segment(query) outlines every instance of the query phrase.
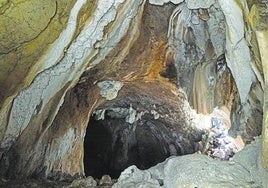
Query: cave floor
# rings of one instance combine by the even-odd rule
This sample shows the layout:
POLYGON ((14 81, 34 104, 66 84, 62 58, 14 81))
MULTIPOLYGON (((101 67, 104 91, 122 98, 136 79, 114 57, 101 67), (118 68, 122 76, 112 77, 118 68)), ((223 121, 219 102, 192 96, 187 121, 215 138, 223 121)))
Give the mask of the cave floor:
MULTIPOLYGON (((0 182, 0 187, 3 188, 79 188, 87 188, 91 187, 102 188, 108 188, 112 187, 112 183, 111 185, 99 185, 99 180, 97 180, 98 184, 97 186, 86 186, 82 184, 77 186, 78 185, 75 185, 71 182, 54 181, 48 180, 27 179, 23 180, 9 180, 1 179, 0 182)), ((117 181, 118 180, 114 180, 113 182, 117 181)))
MULTIPOLYGON (((43 180, 28 179, 28 180, 9 180, 0 179, 0 187, 17 188, 47 187, 60 188, 64 187, 68 188, 75 187, 113 187, 117 188, 130 187, 165 187, 169 188, 174 187, 192 187, 205 188, 214 187, 224 188, 222 187, 230 188, 235 187, 264 188, 268 188, 268 177, 260 167, 260 153, 261 143, 258 137, 254 142, 248 145, 234 156, 232 160, 228 161, 222 161, 199 154, 193 154, 182 156, 168 158, 167 160, 147 170, 140 170, 133 165, 122 172, 118 180, 113 180, 113 182, 117 182, 112 186, 112 185, 99 186, 99 180, 97 180, 98 184, 97 186, 85 186, 85 184, 77 184, 77 179, 72 182, 66 182, 43 180)), ((86 181, 86 179, 82 179, 82 181, 86 181)))

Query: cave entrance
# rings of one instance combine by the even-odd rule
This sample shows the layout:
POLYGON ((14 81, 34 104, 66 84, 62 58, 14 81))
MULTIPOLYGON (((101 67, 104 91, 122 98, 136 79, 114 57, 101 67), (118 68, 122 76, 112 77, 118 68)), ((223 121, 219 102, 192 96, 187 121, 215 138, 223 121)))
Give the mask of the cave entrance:
POLYGON ((164 128, 158 128, 165 126, 159 122, 154 122, 150 120, 142 120, 133 124, 127 123, 123 117, 110 117, 105 113, 105 120, 96 120, 94 114, 90 119, 86 132, 84 143, 84 167, 86 176, 91 176, 95 178, 101 178, 102 175, 107 174, 114 178, 118 178, 121 172, 129 166, 134 165, 141 169, 147 169, 163 161, 171 155, 180 155, 180 148, 176 148, 170 141, 173 140, 164 128))

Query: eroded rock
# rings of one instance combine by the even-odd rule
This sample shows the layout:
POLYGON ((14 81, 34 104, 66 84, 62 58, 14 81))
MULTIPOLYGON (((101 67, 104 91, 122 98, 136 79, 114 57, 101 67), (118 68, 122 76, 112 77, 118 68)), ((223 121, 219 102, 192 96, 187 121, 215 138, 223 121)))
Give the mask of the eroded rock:
MULTIPOLYGON (((266 7, 265 3, 253 1, 236 1, 227 1, 164 0, 160 1, 130 0, 67 1, 59 0, 46 2, 18 1, 1 1, 0 8, 1 35, 0 50, 0 169, 2 176, 13 178, 37 177, 64 180, 82 177, 92 168, 86 168, 86 154, 83 149, 87 147, 87 127, 99 125, 95 133, 89 137, 101 141, 94 150, 90 149, 88 153, 98 153, 100 148, 103 159, 90 161, 98 169, 108 161, 117 175, 128 166, 135 164, 143 169, 148 168, 173 155, 183 155, 202 150, 205 141, 203 136, 216 127, 211 114, 214 108, 230 110, 232 123, 230 131, 233 135, 241 136, 244 142, 251 142, 253 137, 260 134, 262 126, 263 98, 266 82, 263 78, 265 71, 266 47, 265 16, 256 16, 264 14, 259 7, 266 7), (250 15, 247 8, 251 8, 250 15)), ((171 177, 166 183, 162 175, 155 179, 146 172, 144 176, 135 177, 140 182, 150 181, 148 186, 179 185, 189 186, 188 181, 192 173, 185 171, 181 183, 171 177)), ((171 167, 181 166, 187 169, 187 162, 195 160, 196 155, 184 157, 182 163, 171 160, 167 172, 177 173, 180 169, 171 167)), ((202 155, 199 164, 213 164, 223 168, 227 163, 219 163, 202 155)), ((261 185, 257 182, 245 182, 240 173, 234 186, 261 185)), ((227 129, 214 129, 216 144, 223 145, 219 136, 222 132, 226 138, 227 129)), ((208 165, 206 170, 218 178, 220 172, 208 165)), ((250 178, 249 173, 242 169, 240 165, 235 165, 231 169, 240 171, 250 178)), ((235 177, 224 171, 221 178, 228 181, 235 177)), ((197 162, 193 162, 198 174, 202 172, 197 162)), ((266 165, 265 146, 267 142, 265 135, 263 160, 266 165)), ((112 174, 99 171, 99 178, 104 174, 112 174)), ((209 180, 202 173, 201 180, 209 180)), ((264 125, 264 136, 267 131, 264 125)), ((201 183, 197 178, 195 183, 201 183)))
POLYGON ((215 0, 202 0, 198 1, 192 0, 186 0, 187 7, 190 9, 197 9, 202 8, 207 9, 211 7, 212 5, 216 3, 215 0))
POLYGON ((251 145, 247 147, 245 151, 242 151, 235 156, 233 161, 225 162, 212 159, 204 155, 195 154, 178 157, 171 157, 164 162, 157 165, 156 166, 144 171, 139 170, 134 166, 127 168, 120 176, 117 183, 112 187, 135 187, 135 185, 144 185, 154 187, 165 187, 169 188, 178 187, 212 187, 219 187, 217 188, 226 187, 262 187, 262 186, 266 187, 265 181, 259 180, 266 177, 260 174, 255 162, 260 160, 259 159, 261 145, 260 139, 259 139, 251 145), (248 156, 252 156, 249 159, 248 156))
POLYGON ((117 183, 112 187, 116 188, 127 187, 131 187, 146 188, 144 187, 153 188, 157 188, 162 187, 158 184, 160 183, 155 179, 152 178, 150 173, 146 171, 142 171, 140 170, 135 166, 131 166, 122 172, 119 178, 117 183))
POLYGON ((115 81, 103 81, 96 84, 99 86, 100 90, 100 95, 103 97, 107 100, 111 100, 117 97, 117 94, 118 92, 122 87, 123 86, 121 82, 115 81))
POLYGON ((103 175, 99 182, 99 185, 102 186, 109 186, 113 185, 113 182, 110 176, 108 175, 103 175))
POLYGON ((90 188, 95 187, 97 186, 97 182, 95 181, 93 177, 89 176, 89 177, 82 179, 77 179, 72 182, 70 186, 67 187, 69 188, 90 188))

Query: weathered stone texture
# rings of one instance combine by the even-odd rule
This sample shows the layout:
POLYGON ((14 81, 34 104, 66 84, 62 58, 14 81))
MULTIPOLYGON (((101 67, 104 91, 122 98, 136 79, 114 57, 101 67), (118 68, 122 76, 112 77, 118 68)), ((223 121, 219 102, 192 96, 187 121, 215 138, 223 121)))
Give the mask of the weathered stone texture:
POLYGON ((234 157, 233 161, 226 162, 215 160, 203 155, 196 154, 177 157, 172 157, 161 163, 147 170, 141 171, 135 166, 131 166, 121 173, 117 183, 112 187, 116 188, 131 187, 150 187, 154 188, 163 187, 167 188, 176 187, 180 187, 184 188, 191 187, 221 188, 240 187, 267 187, 266 180, 267 176, 265 176, 261 173, 256 165, 256 161, 258 163, 261 146, 261 140, 259 139, 251 145, 245 148, 245 150, 237 154, 237 157, 234 157))
POLYGON ((59 36, 62 31, 66 26, 70 11, 73 5, 73 1, 68 2, 64 1, 49 1, 45 2, 39 1, 9 1, 1 7, 0 25, 0 47, 0 87, 1 85, 0 102, 1 106, 11 101, 8 97, 16 95, 21 89, 29 85, 37 74, 39 72, 48 67, 46 64, 50 64, 54 62, 39 62, 38 60, 42 58, 42 55, 48 52, 50 46, 59 36))
MULTIPOLYGON (((267 42, 267 4, 255 1, 235 0, 148 0, 87 0, 27 1, 0 1, 0 168, 1 175, 9 177, 43 177, 57 179, 65 179, 83 176, 85 172, 84 165, 84 140, 90 120, 93 116, 106 125, 108 115, 115 123, 120 122, 114 129, 125 131, 120 124, 131 127, 139 125, 148 137, 137 134, 136 138, 150 142, 149 136, 157 131, 165 156, 193 153, 202 149, 203 136, 211 128, 213 112, 224 110, 224 114, 230 114, 231 122, 230 132, 235 136, 242 136, 244 142, 249 142, 263 130, 263 166, 268 169, 267 132, 267 42)), ((152 180, 146 174, 139 179, 148 181, 148 186, 160 185, 158 181, 152 180)), ((215 163, 210 159, 200 157, 201 161, 215 163)), ((219 118, 230 125, 229 117, 219 118)), ((240 165, 235 166, 242 172, 249 175, 240 165)), ((236 186, 248 184, 239 179, 236 186)), ((128 155, 122 155, 123 160, 128 161, 128 155)), ((123 144, 127 149, 122 153, 126 154, 129 148, 123 144)), ((178 183, 176 178, 170 182, 178 183)), ((134 141, 125 139, 126 143, 134 141)))
MULTIPOLYGON (((143 7, 142 1, 134 1, 126 3, 123 1, 110 2, 99 1, 97 5, 96 10, 92 19, 84 24, 82 29, 73 42, 74 33, 76 29, 78 14, 81 8, 85 5, 86 1, 82 0, 76 2, 70 13, 66 33, 64 30, 58 41, 57 39, 52 46, 49 53, 42 57, 45 63, 49 62, 50 67, 39 73, 29 87, 19 93, 12 103, 12 108, 9 113, 9 120, 7 125, 3 124, 2 126, 6 127, 1 144, 1 155, 7 152, 16 139, 24 133, 26 128, 36 124, 35 119, 39 119, 39 124, 47 123, 47 127, 44 131, 48 130, 53 121, 58 110, 63 101, 63 98, 68 88, 76 83, 89 64, 89 60, 93 59, 90 63, 96 65, 116 46, 127 32, 133 18, 135 24, 139 23, 138 10, 143 7), (56 94, 60 95, 57 102, 54 103, 56 111, 54 111, 50 122, 46 122, 46 118, 43 114, 46 110, 53 98, 56 94), (58 54, 64 54, 64 57, 55 57, 56 51, 58 56, 58 54), (127 15, 125 18, 119 15, 127 15)), ((74 144, 79 144, 74 139, 73 127, 68 130, 62 135, 51 140, 50 152, 46 155, 48 164, 45 163, 48 172, 53 167, 56 172, 59 167, 63 167, 62 173, 73 174, 82 173, 83 167, 71 169, 65 165, 66 163, 61 164, 61 160, 69 160, 66 151, 74 144), (66 149, 58 149, 62 146, 66 146, 66 149), (54 162, 57 163, 52 167, 54 162)), ((19 156, 18 160, 25 161, 29 161, 30 154, 27 156, 19 156)), ((128 32, 132 33, 131 37, 135 36, 137 27, 134 27, 128 32)), ((28 166, 29 171, 24 174, 30 173, 31 174, 36 166, 28 166)), ((37 146, 37 150, 41 149, 39 143, 35 143, 32 139, 32 144, 37 146)), ((23 162, 19 165, 24 170, 23 162)), ((34 130, 28 128, 29 134, 34 130)), ((83 141, 83 134, 79 136, 83 141)), ((18 143, 18 147, 25 148, 18 143)), ((20 170, 17 170, 18 174, 20 174, 20 170)), ((50 139, 46 137, 44 139, 50 139)))

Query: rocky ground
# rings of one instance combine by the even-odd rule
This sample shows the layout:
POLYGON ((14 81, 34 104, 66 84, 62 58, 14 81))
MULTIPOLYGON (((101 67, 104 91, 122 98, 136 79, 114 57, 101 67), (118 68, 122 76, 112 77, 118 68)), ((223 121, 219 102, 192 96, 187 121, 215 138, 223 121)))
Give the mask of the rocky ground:
POLYGON ((60 187, 70 188, 95 187, 134 188, 151 188, 162 187, 171 188, 175 187, 184 188, 234 188, 232 187, 264 188, 268 188, 268 177, 260 167, 260 156, 261 142, 258 137, 254 142, 248 145, 241 151, 234 155, 232 159, 228 161, 223 161, 218 159, 214 159, 205 155, 195 154, 169 158, 165 161, 147 170, 140 170, 135 166, 131 166, 122 172, 118 180, 112 180, 109 175, 105 175, 99 180, 89 177, 82 179, 77 179, 70 183, 66 182, 59 182, 35 180, 34 179, 26 180, 16 180, 10 181, 1 179, 0 183, 0 187, 22 188, 27 187, 34 188, 45 187, 62 188, 60 187))
POLYGON ((187 188, 191 187, 194 188, 225 188, 242 187, 255 188, 259 187, 268 188, 268 176, 260 169, 259 161, 261 144, 260 139, 256 139, 253 143, 249 145, 235 155, 232 160, 226 161, 222 161, 218 159, 214 159, 205 155, 194 154, 192 155, 187 155, 179 157, 172 157, 161 163, 147 170, 142 171, 133 166, 130 167, 123 172, 114 187, 116 188, 129 187, 165 187, 170 188, 174 187, 187 188))
POLYGON ((118 180, 113 179, 108 175, 103 175, 101 179, 94 179, 94 178, 90 176, 85 178, 77 179, 76 179, 71 182, 62 182, 58 181, 42 180, 31 179, 19 180, 9 180, 1 179, 0 182, 0 187, 13 188, 89 188, 93 187, 106 188, 110 188, 118 180))

